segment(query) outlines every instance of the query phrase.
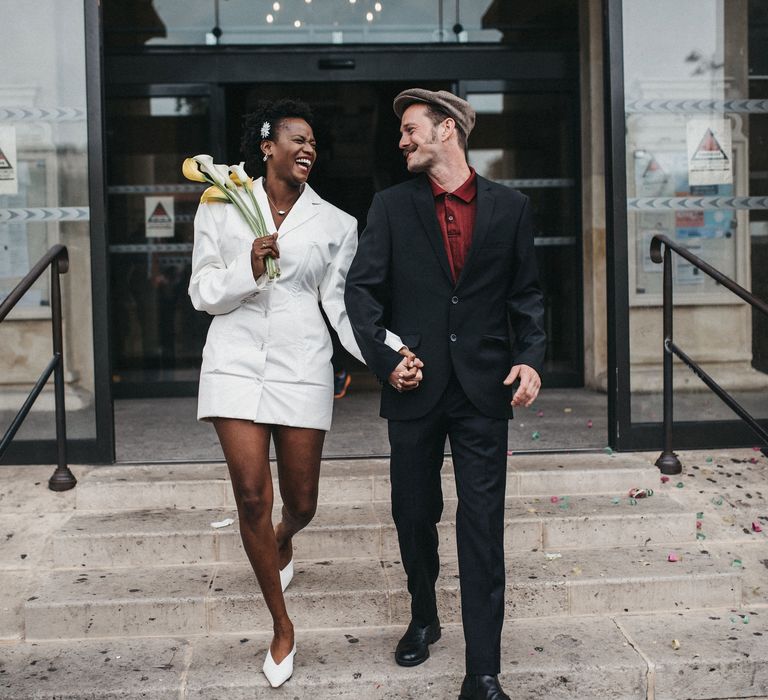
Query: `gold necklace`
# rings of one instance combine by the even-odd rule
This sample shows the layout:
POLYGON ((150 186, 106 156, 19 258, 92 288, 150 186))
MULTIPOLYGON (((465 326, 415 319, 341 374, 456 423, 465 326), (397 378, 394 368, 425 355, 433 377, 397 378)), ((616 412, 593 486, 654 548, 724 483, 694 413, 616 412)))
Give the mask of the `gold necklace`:
POLYGON ((280 209, 275 203, 269 195, 265 186, 264 191, 267 198, 270 203, 274 208, 276 212, 279 216, 285 216, 292 208, 296 203, 301 195, 301 192, 299 192, 299 196, 294 201, 287 209, 280 209))

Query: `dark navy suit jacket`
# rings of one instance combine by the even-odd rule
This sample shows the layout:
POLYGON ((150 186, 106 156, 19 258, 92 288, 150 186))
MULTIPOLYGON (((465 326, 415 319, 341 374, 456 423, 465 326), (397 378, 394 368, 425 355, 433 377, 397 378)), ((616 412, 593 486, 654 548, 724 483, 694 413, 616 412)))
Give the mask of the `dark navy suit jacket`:
POLYGON ((471 402, 482 413, 491 417, 511 417, 512 389, 502 384, 513 364, 528 364, 541 373, 545 349, 543 296, 539 287, 529 199, 521 193, 478 176, 477 209, 475 227, 466 263, 459 279, 454 284, 435 210, 434 198, 426 174, 380 192, 374 197, 356 255, 347 276, 345 297, 348 314, 365 361, 382 382, 381 417, 406 420, 424 416, 439 402, 453 371, 471 402), (386 380, 402 358, 383 342, 388 327, 424 362, 424 379, 418 389, 400 394, 386 380))

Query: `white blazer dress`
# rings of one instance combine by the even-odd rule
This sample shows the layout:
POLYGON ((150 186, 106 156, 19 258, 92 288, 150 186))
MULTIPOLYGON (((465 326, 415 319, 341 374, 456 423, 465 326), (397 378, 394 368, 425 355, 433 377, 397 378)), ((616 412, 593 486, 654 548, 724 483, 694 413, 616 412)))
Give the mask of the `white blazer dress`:
MULTIPOLYGON (((357 226, 354 218, 322 199, 308 184, 278 229, 280 278, 269 282, 265 273, 255 282, 251 268, 250 253, 254 235, 233 204, 213 202, 199 205, 195 218, 192 269, 189 292, 194 307, 213 315, 203 352, 198 399, 198 420, 222 417, 245 419, 260 423, 328 430, 331 425, 333 398, 332 340, 319 308, 319 302, 345 348, 363 362, 346 313, 344 299, 345 276, 357 249, 357 226)), ((254 192, 269 231, 276 231, 261 179, 254 181, 254 192)), ((399 337, 388 333, 388 344, 398 350, 401 345, 399 337)))

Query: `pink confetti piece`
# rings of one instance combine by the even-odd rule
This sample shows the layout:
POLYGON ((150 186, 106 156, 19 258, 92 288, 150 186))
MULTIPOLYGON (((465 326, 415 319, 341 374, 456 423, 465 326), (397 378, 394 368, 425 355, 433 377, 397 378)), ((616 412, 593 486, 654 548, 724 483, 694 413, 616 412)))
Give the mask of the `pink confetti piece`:
POLYGON ((701 521, 697 519, 696 524, 696 529, 698 530, 702 529, 703 525, 701 521))
POLYGON ((559 501, 559 497, 557 496, 553 496, 550 498, 550 502, 553 503, 558 503, 559 501))
POLYGON ((593 422, 592 420, 588 420, 587 423, 587 428, 592 428, 593 426, 593 422))
POLYGON ((757 521, 753 521, 751 525, 753 533, 754 532, 759 533, 763 531, 763 529, 761 525, 757 521))
POLYGON ((544 416, 544 412, 541 410, 540 409, 537 413, 537 417, 542 417, 544 416))
POLYGON ((511 456, 513 455, 513 451, 511 450, 507 450, 507 456, 511 456))
POLYGON ((669 482, 670 478, 671 477, 666 476, 662 476, 660 477, 661 483, 665 483, 669 482))
POLYGON ((671 551, 668 555, 667 560, 669 562, 676 562, 681 561, 679 557, 676 553, 672 552, 671 551))

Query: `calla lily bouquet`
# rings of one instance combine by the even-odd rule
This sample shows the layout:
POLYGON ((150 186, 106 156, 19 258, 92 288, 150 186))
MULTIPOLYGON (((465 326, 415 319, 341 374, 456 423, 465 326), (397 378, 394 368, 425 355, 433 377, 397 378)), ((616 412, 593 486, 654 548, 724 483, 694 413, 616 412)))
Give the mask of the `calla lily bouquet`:
MULTIPOLYGON (((182 174, 191 181, 209 183, 210 187, 206 189, 201 198, 201 204, 211 201, 233 203, 256 237, 263 237, 268 235, 266 224, 253 192, 253 179, 246 174, 243 162, 233 165, 214 164, 211 156, 204 154, 185 159, 182 166, 182 174)), ((265 261, 268 278, 272 280, 280 276, 280 270, 276 260, 269 255, 265 261)))

